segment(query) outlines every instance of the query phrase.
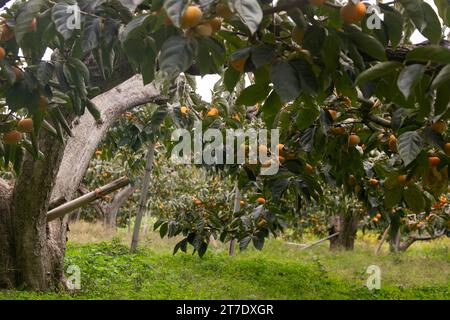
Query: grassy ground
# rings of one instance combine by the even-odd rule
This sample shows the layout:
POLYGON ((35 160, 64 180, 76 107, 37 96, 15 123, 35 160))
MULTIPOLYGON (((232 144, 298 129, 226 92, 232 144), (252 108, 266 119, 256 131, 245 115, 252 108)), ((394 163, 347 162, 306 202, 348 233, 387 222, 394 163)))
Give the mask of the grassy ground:
POLYGON ((76 264, 81 268, 82 289, 76 292, 48 293, 0 291, 0 299, 450 299, 450 276, 449 239, 444 239, 428 243, 416 243, 405 253, 393 255, 388 253, 386 247, 378 257, 373 254, 376 239, 372 237, 360 237, 354 252, 331 253, 327 249, 327 243, 302 252, 298 246, 288 245, 284 241, 276 239, 269 241, 262 252, 251 249, 232 257, 228 257, 225 245, 212 246, 202 260, 196 255, 179 253, 173 257, 172 251, 175 241, 163 239, 152 233, 145 238, 139 252, 133 255, 128 253, 129 235, 124 231, 116 235, 103 231, 98 225, 80 223, 73 226, 68 246, 66 265, 76 264), (365 272, 368 266, 374 264, 381 268, 381 290, 369 291, 365 285, 368 276, 365 272))

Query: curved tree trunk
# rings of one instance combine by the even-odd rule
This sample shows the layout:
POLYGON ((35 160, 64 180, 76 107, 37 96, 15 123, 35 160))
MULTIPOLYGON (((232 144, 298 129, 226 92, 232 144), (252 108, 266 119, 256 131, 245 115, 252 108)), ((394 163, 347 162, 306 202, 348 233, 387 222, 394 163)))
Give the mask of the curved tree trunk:
POLYGON ((47 223, 46 217, 50 201, 63 198, 70 200, 76 192, 96 148, 109 128, 125 110, 150 102, 159 102, 163 98, 153 85, 143 86, 141 76, 133 76, 132 78, 93 99, 102 114, 102 123, 97 124, 90 114, 86 114, 73 122, 73 137, 69 138, 64 146, 42 129, 39 138, 39 145, 45 156, 44 160, 35 161, 28 153, 25 158, 21 174, 17 177, 13 190, 3 182, 0 186, 0 287, 17 287, 41 290, 51 290, 60 287, 63 282, 64 268, 63 264, 66 240, 67 217, 47 223))
POLYGON ((112 201, 105 209, 105 224, 107 228, 114 230, 117 228, 117 215, 121 207, 134 192, 137 186, 135 183, 132 183, 123 189, 115 195, 112 201))

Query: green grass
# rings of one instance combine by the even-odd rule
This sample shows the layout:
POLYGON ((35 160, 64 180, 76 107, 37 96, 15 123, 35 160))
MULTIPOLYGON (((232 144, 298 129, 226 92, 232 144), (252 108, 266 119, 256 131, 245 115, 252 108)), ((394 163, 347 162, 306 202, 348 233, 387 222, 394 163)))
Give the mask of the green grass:
POLYGON ((405 253, 393 255, 385 252, 377 257, 373 253, 373 245, 365 241, 359 241, 354 252, 342 252, 334 253, 327 251, 326 244, 301 252, 298 247, 288 245, 280 240, 270 240, 262 252, 251 249, 232 257, 227 256, 225 247, 210 249, 203 259, 195 255, 179 253, 175 256, 171 255, 172 243, 155 241, 140 249, 137 254, 128 254, 128 247, 122 244, 119 239, 111 241, 91 244, 69 243, 67 253, 66 266, 73 264, 80 266, 82 273, 82 289, 76 292, 46 293, 7 291, 0 291, 0 299, 446 299, 450 298, 449 257, 447 240, 416 246, 405 253), (382 273, 381 290, 369 291, 365 285, 368 276, 365 272, 367 267, 372 264, 380 266, 382 273))

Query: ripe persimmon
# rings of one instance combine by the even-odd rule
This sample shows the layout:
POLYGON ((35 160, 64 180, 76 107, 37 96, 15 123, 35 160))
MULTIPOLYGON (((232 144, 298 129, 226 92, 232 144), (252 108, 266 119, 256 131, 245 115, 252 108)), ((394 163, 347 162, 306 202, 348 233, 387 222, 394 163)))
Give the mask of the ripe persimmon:
POLYGON ((259 197, 256 201, 258 202, 256 203, 263 204, 267 201, 262 197, 259 197))
POLYGON ((181 20, 181 26, 186 29, 191 28, 199 24, 201 20, 203 15, 202 11, 199 7, 190 5, 187 8, 183 14, 181 20))
POLYGON ((351 186, 355 186, 356 184, 356 179, 354 175, 350 175, 348 180, 348 184, 351 186))
POLYGON ((407 181, 407 175, 399 175, 397 178, 397 182, 401 185, 405 185, 407 181))
POLYGON ((257 224, 258 227, 260 228, 264 227, 267 223, 267 222, 263 217, 257 224))
POLYGON ((334 121, 337 117, 337 111, 332 109, 328 109, 328 111, 334 121))
POLYGON ((428 162, 430 167, 435 167, 439 165, 441 161, 441 159, 439 157, 435 156, 432 156, 428 157, 428 162))
POLYGON ((351 134, 348 138, 348 145, 351 147, 353 147, 357 145, 361 142, 361 140, 359 136, 354 134, 351 134))
POLYGON ((450 156, 450 142, 447 142, 444 146, 444 151, 447 156, 450 156))
POLYGON ((200 36, 204 37, 208 37, 212 35, 213 31, 211 24, 207 23, 203 23, 198 25, 195 27, 195 33, 200 36))
POLYGON ((48 101, 46 97, 41 95, 39 98, 39 109, 41 112, 45 112, 47 108, 48 104, 48 101))
POLYGON ((228 19, 232 18, 233 14, 233 13, 227 5, 223 3, 218 3, 216 6, 216 13, 221 17, 224 19, 228 19))
POLYGON ((2 47, 0 47, 0 61, 4 59, 6 55, 6 52, 4 48, 2 47))
POLYGON ((440 134, 444 133, 447 129, 447 125, 445 121, 441 120, 439 120, 431 125, 431 129, 436 132, 440 134))
POLYGON ((17 143, 21 141, 22 137, 22 133, 17 130, 12 130, 3 134, 3 140, 4 144, 11 145, 17 144, 17 143))
POLYGON ((32 118, 24 118, 18 122, 17 129, 19 131, 25 133, 29 133, 33 131, 33 122, 32 118))
POLYGON ((259 154, 262 154, 267 155, 268 151, 268 149, 266 145, 262 144, 260 146, 259 144, 258 151, 259 149, 259 154))
POLYGON ((13 68, 12 66, 16 79, 16 81, 19 81, 24 79, 24 75, 23 71, 19 68, 14 66, 13 68))
POLYGON ((370 180, 368 181, 371 186, 376 186, 380 183, 379 182, 377 179, 373 178, 370 178, 372 179, 368 179, 370 180))
POLYGON ((305 33, 305 30, 300 28, 297 26, 295 26, 292 30, 291 32, 292 40, 298 44, 301 45, 303 41, 305 33))
POLYGON ((4 24, 3 25, 0 30, 1 34, 0 37, 0 41, 8 41, 14 38, 15 36, 14 32, 13 31, 8 25, 4 24))
POLYGON ((208 111, 207 116, 212 117, 214 117, 218 115, 219 113, 218 109, 214 107, 213 107, 208 111))
POLYGON ((362 21, 365 16, 366 12, 366 8, 364 4, 365 3, 359 2, 355 4, 350 0, 349 0, 348 4, 344 6, 340 9, 340 14, 341 18, 345 23, 350 24, 358 23, 358 22, 362 21))
POLYGON ((222 18, 218 17, 215 17, 215 18, 208 20, 207 23, 210 24, 211 28, 212 28, 212 32, 213 34, 217 32, 221 29, 222 22, 222 18))
POLYGON ((188 112, 188 108, 186 106, 182 106, 180 109, 180 112, 184 114, 187 114, 188 112))
POLYGON ((194 203, 197 207, 198 206, 202 204, 202 201, 197 199, 195 201, 194 199, 194 203))
POLYGON ((341 127, 337 126, 339 127, 334 127, 330 128, 330 132, 334 135, 344 135, 345 133, 345 128, 343 127, 341 127))
POLYGON ((395 135, 390 135, 387 142, 388 142, 388 146, 391 151, 393 152, 397 152, 397 137, 396 139, 395 135))

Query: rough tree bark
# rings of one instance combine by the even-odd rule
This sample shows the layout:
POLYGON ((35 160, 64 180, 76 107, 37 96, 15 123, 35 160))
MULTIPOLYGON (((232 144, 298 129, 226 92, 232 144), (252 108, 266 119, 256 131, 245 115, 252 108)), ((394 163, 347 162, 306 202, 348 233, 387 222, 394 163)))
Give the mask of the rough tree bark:
POLYGON ((349 213, 344 213, 331 217, 329 232, 330 235, 334 234, 338 232, 338 235, 330 239, 330 250, 353 250, 358 226, 358 222, 359 218, 356 214, 352 212, 347 212, 349 213))
POLYGON ((90 114, 86 114, 73 122, 73 137, 69 138, 64 146, 42 130, 39 139, 40 147, 45 156, 45 160, 35 161, 28 153, 25 157, 22 172, 17 178, 13 188, 2 182, 0 188, 0 287, 17 287, 41 290, 50 290, 60 287, 63 282, 63 263, 66 240, 67 217, 47 223, 46 216, 50 201, 62 198, 70 200, 75 193, 88 166, 90 160, 97 146, 110 126, 128 109, 151 102, 160 102, 164 100, 156 88, 151 84, 144 87, 140 76, 135 76, 93 99, 101 112, 103 123, 97 124, 90 114))

